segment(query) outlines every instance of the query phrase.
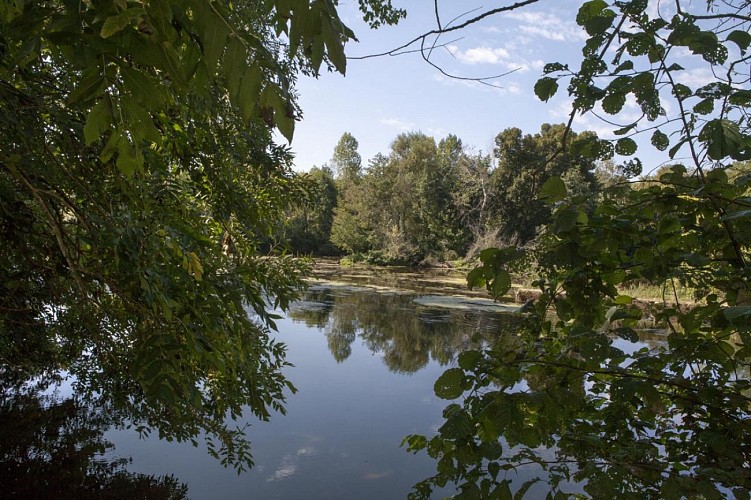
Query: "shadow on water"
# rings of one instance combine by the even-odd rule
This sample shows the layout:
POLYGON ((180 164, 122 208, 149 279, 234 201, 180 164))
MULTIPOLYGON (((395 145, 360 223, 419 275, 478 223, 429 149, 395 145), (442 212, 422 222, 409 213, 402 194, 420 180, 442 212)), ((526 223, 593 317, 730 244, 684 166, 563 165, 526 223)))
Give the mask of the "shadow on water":
POLYGON ((47 499, 63 498, 90 499, 110 498, 115 499, 187 499, 187 486, 171 476, 156 476, 129 472, 126 468, 130 460, 124 458, 114 459, 109 458, 114 447, 103 435, 109 428, 123 424, 120 416, 95 401, 87 401, 75 395, 64 396, 55 386, 45 383, 10 383, 0 373, 0 481, 0 498, 47 499))
POLYGON ((352 353, 352 345, 358 338, 372 353, 382 355, 384 364, 394 373, 413 373, 424 367, 432 360, 443 366, 452 363, 460 352, 486 342, 503 332, 509 332, 519 321, 518 316, 474 307, 460 297, 444 297, 442 301, 422 301, 425 297, 406 292, 381 292, 345 285, 316 285, 309 289, 304 300, 293 304, 289 313, 292 319, 309 327, 323 330, 332 356, 339 362, 345 361, 352 353))

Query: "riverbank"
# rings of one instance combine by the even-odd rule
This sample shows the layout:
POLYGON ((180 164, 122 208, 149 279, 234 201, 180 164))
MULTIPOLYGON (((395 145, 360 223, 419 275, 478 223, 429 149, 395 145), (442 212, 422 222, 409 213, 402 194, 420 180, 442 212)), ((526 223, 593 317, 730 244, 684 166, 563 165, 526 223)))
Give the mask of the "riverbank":
MULTIPOLYGON (((383 266, 359 263, 343 265, 335 258, 314 258, 313 274, 307 281, 311 284, 326 284, 359 286, 383 290, 406 291, 434 295, 452 295, 466 297, 489 298, 488 292, 482 288, 468 289, 466 277, 469 270, 465 268, 440 267, 412 268, 404 266, 383 266)), ((634 286, 620 292, 633 298, 632 303, 648 316, 654 313, 657 306, 663 303, 657 286, 634 286)), ((522 304, 539 297, 541 291, 515 282, 507 295, 500 298, 499 302, 522 304)), ((694 303, 688 291, 683 290, 680 294, 683 308, 690 308, 694 303)))

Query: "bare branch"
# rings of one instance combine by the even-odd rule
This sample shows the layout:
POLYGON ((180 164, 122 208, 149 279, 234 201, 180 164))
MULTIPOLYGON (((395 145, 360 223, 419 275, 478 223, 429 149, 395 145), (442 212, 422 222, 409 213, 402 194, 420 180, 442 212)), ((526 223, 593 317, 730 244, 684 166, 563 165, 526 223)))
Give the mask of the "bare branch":
POLYGON ((347 58, 353 60, 360 60, 386 56, 392 56, 419 42, 423 42, 429 37, 433 35, 440 35, 459 30, 476 23, 487 17, 500 13, 512 11, 523 7, 532 4, 539 2, 541 0, 524 0, 511 5, 489 10, 460 24, 444 28, 440 28, 426 32, 399 46, 388 51, 379 53, 362 56, 353 56, 347 58))

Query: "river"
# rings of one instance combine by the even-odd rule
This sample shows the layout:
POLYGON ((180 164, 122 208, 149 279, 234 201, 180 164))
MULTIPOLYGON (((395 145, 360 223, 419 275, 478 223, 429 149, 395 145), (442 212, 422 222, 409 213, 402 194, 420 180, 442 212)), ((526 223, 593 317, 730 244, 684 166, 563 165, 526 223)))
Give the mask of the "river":
MULTIPOLYGON (((435 462, 423 454, 413 455, 399 445, 408 433, 433 434, 443 422, 442 411, 447 403, 433 394, 433 384, 444 370, 455 362, 458 353, 511 326, 517 319, 507 312, 516 309, 483 298, 437 295, 437 291, 453 293, 458 291, 456 275, 433 276, 431 280, 418 280, 413 273, 391 273, 376 284, 356 273, 313 282, 303 298, 293 304, 278 323, 276 338, 287 345, 287 359, 293 364, 284 371, 299 392, 287 395, 287 415, 273 415, 270 423, 252 419, 236 422, 247 427, 255 465, 253 469, 238 475, 234 469, 226 468, 208 454, 204 444, 168 443, 153 435, 142 439, 134 429, 123 429, 97 409, 88 409, 86 415, 74 415, 65 398, 71 390, 65 385, 55 394, 46 393, 34 402, 31 414, 3 417, 20 425, 25 421, 33 425, 42 408, 69 408, 51 418, 90 423, 96 439, 85 438, 89 446, 99 446, 107 460, 119 460, 133 479, 169 475, 187 488, 187 497, 195 499, 243 498, 266 499, 371 499, 406 498, 413 484, 435 472, 435 462)), ((36 474, 46 474, 50 491, 54 491, 57 474, 62 482, 72 474, 65 464, 75 462, 78 475, 85 469, 80 452, 40 466, 36 474)), ((28 446, 11 442, 5 448, 28 446)), ((35 432, 18 430, 17 436, 35 432)), ((100 456, 91 463, 104 464, 100 456)))

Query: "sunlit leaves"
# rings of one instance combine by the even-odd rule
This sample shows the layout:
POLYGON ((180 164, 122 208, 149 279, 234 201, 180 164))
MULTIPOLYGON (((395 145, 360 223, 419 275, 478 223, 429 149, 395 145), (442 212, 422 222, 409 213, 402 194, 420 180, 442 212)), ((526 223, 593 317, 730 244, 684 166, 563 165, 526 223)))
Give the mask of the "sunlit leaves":
POLYGON ((408 15, 405 9, 394 8, 390 0, 373 0, 369 1, 363 0, 358 0, 360 11, 364 14, 363 18, 373 28, 377 28, 383 24, 392 25, 397 23, 408 15))

